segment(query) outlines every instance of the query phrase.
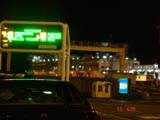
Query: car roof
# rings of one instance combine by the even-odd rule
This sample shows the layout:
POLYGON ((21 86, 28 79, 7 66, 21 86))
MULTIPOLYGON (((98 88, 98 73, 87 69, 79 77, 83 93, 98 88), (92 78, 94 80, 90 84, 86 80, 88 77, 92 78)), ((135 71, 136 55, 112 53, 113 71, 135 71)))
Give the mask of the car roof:
POLYGON ((4 79, 5 78, 0 79, 0 83, 2 84, 6 84, 4 83, 8 84, 12 83, 13 84, 23 84, 21 83, 25 84, 21 86, 36 84, 46 85, 53 84, 51 85, 56 84, 66 85, 66 84, 70 86, 73 85, 71 86, 75 86, 73 84, 67 81, 65 81, 57 79, 46 79, 48 78, 44 79, 41 79, 37 78, 39 79, 35 78, 6 78, 4 79))
POLYGON ((56 79, 52 78, 54 79, 48 78, 1 78, 0 80, 7 81, 11 80, 12 81, 19 81, 17 80, 24 81, 33 81, 37 80, 42 81, 61 81, 63 80, 56 79))

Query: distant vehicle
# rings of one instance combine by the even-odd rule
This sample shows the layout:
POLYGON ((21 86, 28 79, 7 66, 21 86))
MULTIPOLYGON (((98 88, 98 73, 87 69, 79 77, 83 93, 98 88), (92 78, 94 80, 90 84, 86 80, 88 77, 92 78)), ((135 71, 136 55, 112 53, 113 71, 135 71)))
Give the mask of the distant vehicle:
POLYGON ((136 75, 136 81, 139 82, 153 82, 155 79, 153 75, 136 75))
POLYGON ((54 79, 39 79, 19 78, 13 79, 7 78, 9 79, 2 79, 1 77, 0 82, 0 119, 9 120, 63 120, 100 120, 100 119, 96 111, 92 106, 87 100, 79 91, 75 86, 68 82, 63 81, 54 79))

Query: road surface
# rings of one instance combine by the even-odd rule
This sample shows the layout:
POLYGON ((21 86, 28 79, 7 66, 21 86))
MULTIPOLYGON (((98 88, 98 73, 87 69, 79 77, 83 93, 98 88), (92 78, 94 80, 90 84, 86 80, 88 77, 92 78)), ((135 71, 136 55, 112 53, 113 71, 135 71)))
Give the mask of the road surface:
POLYGON ((130 101, 120 100, 106 99, 102 99, 96 98, 98 99, 88 99, 89 101, 97 111, 100 116, 102 117, 102 120, 160 120, 160 101, 130 101), (106 119, 107 118, 109 119, 106 119))

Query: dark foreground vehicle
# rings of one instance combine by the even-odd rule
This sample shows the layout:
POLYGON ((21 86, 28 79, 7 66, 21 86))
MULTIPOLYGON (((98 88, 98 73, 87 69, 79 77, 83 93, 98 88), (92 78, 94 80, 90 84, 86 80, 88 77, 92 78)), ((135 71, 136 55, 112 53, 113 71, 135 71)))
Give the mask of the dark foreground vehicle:
POLYGON ((28 79, 24 78, 22 79, 1 79, 0 82, 0 119, 7 120, 99 120, 99 118, 96 112, 90 104, 86 99, 71 83, 58 80, 44 79, 37 79, 39 80, 32 79, 28 79))

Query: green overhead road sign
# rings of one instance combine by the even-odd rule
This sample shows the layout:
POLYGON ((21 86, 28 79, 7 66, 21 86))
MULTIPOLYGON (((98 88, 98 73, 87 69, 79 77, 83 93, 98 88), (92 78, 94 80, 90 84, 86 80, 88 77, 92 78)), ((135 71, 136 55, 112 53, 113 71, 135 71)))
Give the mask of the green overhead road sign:
POLYGON ((1 27, 1 36, 0 40, 1 44, 0 46, 3 51, 11 49, 14 51, 15 49, 28 50, 61 50, 63 46, 64 36, 65 26, 63 23, 57 22, 43 22, 17 21, 4 21, 0 23, 1 27))
POLYGON ((5 52, 7 53, 7 59, 6 68, 9 72, 10 71, 11 59, 11 53, 16 52, 20 52, 25 53, 23 52, 34 53, 59 53, 61 60, 60 58, 61 64, 59 68, 58 66, 59 71, 63 71, 60 75, 62 80, 66 80, 69 81, 70 53, 70 42, 69 27, 67 24, 60 22, 46 22, 26 21, 3 21, 1 22, 0 23, 0 69, 1 71, 2 61, 2 53, 5 52))

